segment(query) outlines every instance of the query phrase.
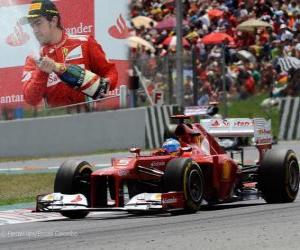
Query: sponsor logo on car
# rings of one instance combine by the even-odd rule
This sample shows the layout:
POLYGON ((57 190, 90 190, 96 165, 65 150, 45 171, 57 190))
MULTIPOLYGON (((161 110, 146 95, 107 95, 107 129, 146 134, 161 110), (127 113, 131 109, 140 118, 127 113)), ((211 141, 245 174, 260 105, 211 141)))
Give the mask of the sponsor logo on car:
POLYGON ((177 201, 177 198, 173 197, 171 198, 163 198, 162 203, 163 204, 170 204, 177 203, 178 199, 177 201))
POLYGON ((257 132, 259 135, 266 134, 271 134, 271 131, 267 129, 258 129, 257 132))
POLYGON ((159 193, 157 193, 155 194, 151 197, 153 200, 159 200, 160 202, 162 195, 159 193))
POLYGON ((119 175, 121 176, 125 176, 130 172, 126 169, 122 169, 120 170, 119 171, 119 175))
POLYGON ((223 120, 220 119, 216 120, 212 120, 211 123, 211 127, 229 127, 230 123, 226 120, 223 120))
POLYGON ((120 161, 119 159, 116 165, 119 166, 125 166, 129 164, 130 160, 128 159, 121 159, 120 161))
POLYGON ((256 142, 258 144, 268 144, 272 143, 272 138, 265 138, 261 139, 256 139, 255 143, 256 142))
POLYGON ((153 167, 165 166, 166 163, 161 161, 159 162, 152 162, 150 166, 153 167))
POLYGON ((229 161, 225 161, 223 166, 222 175, 222 180, 229 180, 231 172, 231 163, 229 161))
POLYGON ((52 194, 50 194, 45 196, 41 199, 44 201, 53 201, 54 199, 54 195, 52 194))
POLYGON ((254 124, 253 121, 245 121, 242 120, 234 122, 234 127, 253 127, 254 124))
POLYGON ((77 195, 74 199, 69 202, 73 203, 77 203, 82 201, 82 197, 79 195, 77 195))

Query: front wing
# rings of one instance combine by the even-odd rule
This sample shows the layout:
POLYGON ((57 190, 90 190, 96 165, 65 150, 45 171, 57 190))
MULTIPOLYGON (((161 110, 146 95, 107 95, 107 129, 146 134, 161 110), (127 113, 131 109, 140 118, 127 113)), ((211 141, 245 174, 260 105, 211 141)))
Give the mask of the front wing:
POLYGON ((69 195, 58 193, 53 193, 45 195, 38 195, 36 203, 36 212, 52 212, 75 211, 87 211, 91 212, 96 211, 115 211, 138 212, 170 212, 179 210, 183 210, 185 205, 185 201, 184 196, 182 192, 170 192, 166 193, 142 193, 137 195, 133 197, 126 203, 124 207, 104 207, 94 208, 88 207, 88 203, 86 197, 81 194, 77 194, 69 195))

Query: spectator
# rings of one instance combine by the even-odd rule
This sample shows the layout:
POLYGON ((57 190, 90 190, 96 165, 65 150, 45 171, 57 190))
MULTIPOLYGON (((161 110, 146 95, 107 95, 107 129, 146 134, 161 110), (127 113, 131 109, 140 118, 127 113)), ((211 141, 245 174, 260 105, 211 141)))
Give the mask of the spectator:
MULTIPOLYGON (((268 91, 272 85, 276 76, 276 72, 271 62, 278 57, 293 56, 300 58, 300 15, 300 2, 295 0, 281 1, 255 0, 247 1, 233 1, 229 0, 221 1, 202 1, 186 0, 184 6, 184 11, 183 15, 185 24, 184 29, 184 35, 190 44, 195 45, 197 53, 197 59, 201 64, 198 68, 197 74, 202 85, 208 81, 211 88, 209 95, 204 88, 201 88, 198 102, 207 103, 207 96, 210 99, 218 96, 218 91, 222 91, 222 74, 220 65, 222 61, 220 46, 204 45, 202 41, 204 36, 212 32, 223 32, 228 34, 234 38, 235 46, 227 48, 225 52, 226 62, 226 69, 233 68, 235 70, 229 70, 225 77, 226 85, 226 90, 230 92, 230 96, 236 95, 244 98, 255 93, 259 90, 268 91), (240 31, 236 28, 240 23, 251 18, 259 19, 270 24, 271 27, 240 31), (249 62, 249 58, 241 58, 236 54, 241 50, 246 50, 255 58, 249 62), (218 16, 211 16, 208 14, 211 9, 217 9, 223 13, 218 16), (235 64, 240 60, 241 64, 238 68, 235 64)), ((161 9, 159 17, 153 14, 146 3, 148 1, 138 0, 132 0, 132 6, 139 5, 141 9, 139 14, 145 15, 150 17, 157 21, 165 20, 174 10, 174 2, 171 9, 167 6, 173 1, 156 0, 155 3, 161 3, 160 7, 161 9), (165 7, 169 11, 162 11, 165 7)), ((152 37, 153 44, 157 50, 157 54, 164 57, 173 57, 175 50, 161 45, 167 35, 175 34, 175 28, 165 31, 159 29, 155 35, 154 31, 152 37)), ((191 55, 191 47, 186 46, 184 48, 185 54, 191 55)), ((141 35, 145 38, 148 31, 141 35)))

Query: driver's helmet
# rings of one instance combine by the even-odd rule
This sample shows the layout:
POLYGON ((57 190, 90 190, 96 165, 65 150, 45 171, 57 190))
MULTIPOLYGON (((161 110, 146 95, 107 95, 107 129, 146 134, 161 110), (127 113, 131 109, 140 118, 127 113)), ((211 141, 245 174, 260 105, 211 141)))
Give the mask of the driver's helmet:
POLYGON ((180 148, 180 144, 178 140, 171 138, 169 139, 168 139, 163 143, 162 148, 168 152, 169 153, 171 153, 178 152, 178 151, 180 148))

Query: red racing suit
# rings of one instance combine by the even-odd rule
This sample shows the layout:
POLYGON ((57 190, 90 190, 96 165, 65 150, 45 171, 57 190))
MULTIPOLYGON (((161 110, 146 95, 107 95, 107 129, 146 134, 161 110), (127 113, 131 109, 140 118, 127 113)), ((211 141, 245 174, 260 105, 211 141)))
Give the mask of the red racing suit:
MULTIPOLYGON (((86 69, 91 71, 101 77, 109 78, 110 83, 110 90, 113 90, 116 86, 118 78, 118 74, 115 65, 107 60, 104 52, 102 48, 92 36, 84 35, 69 35, 64 31, 60 42, 54 45, 44 46, 41 49, 41 56, 47 56, 55 61, 59 63, 74 64, 80 65, 86 69)), ((57 75, 53 72, 49 74, 42 71, 38 68, 34 59, 30 56, 28 56, 25 63, 22 82, 23 82, 23 92, 25 101, 32 106, 36 106, 44 99, 47 105, 52 107, 69 105, 86 101, 87 97, 79 91, 62 82, 57 75)))

